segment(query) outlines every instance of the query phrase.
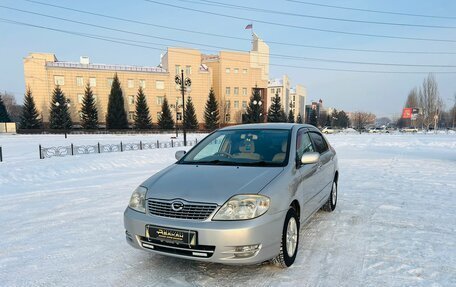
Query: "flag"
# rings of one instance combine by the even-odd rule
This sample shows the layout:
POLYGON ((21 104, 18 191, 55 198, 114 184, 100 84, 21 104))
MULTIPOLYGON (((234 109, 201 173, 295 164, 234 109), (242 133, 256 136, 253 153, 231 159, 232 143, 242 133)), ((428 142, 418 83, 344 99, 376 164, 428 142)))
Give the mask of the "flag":
POLYGON ((253 24, 249 24, 244 28, 247 29, 253 29, 253 24))

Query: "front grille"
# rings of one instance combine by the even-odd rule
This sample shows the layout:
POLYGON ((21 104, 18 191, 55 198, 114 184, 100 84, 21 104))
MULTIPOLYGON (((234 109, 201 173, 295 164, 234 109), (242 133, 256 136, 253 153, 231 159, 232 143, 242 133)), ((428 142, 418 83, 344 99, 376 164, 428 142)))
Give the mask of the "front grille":
POLYGON ((183 203, 183 208, 178 211, 172 210, 172 203, 176 201, 174 200, 170 201, 153 199, 148 199, 148 213, 154 215, 164 217, 183 219, 200 220, 205 220, 213 213, 217 206, 217 204, 205 203, 200 203, 188 202, 181 200, 176 200, 183 203))

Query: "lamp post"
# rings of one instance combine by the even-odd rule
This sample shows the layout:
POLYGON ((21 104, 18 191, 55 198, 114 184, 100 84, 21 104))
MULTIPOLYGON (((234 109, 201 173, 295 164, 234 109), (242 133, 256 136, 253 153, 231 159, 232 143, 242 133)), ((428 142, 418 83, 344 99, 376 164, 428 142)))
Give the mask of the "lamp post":
POLYGON ((175 107, 176 117, 176 138, 178 138, 178 97, 176 97, 176 103, 175 107))
MULTIPOLYGON (((187 89, 189 90, 191 86, 191 79, 187 77, 185 79, 184 76, 184 70, 181 70, 181 75, 176 75, 175 78, 175 83, 180 86, 180 88, 182 96, 182 120, 183 128, 184 142, 184 146, 188 145, 187 144, 186 137, 185 118, 185 99, 184 101, 185 92, 187 89)), ((177 113, 176 111, 176 115, 177 117, 177 113)))
MULTIPOLYGON (((67 137, 67 121, 64 125, 65 140, 67 137)), ((71 106, 69 102, 69 100, 67 100, 64 104, 65 106, 69 108, 71 106)), ((57 101, 55 104, 56 107, 59 107, 60 105, 59 101, 58 103, 57 101)))
MULTIPOLYGON (((261 108, 262 102, 261 100, 258 101, 254 100, 253 103, 253 105, 258 106, 260 108, 261 108)), ((258 115, 259 115, 258 118, 255 119, 255 122, 259 123, 260 121, 261 115, 262 117, 262 112, 260 111, 258 115)))

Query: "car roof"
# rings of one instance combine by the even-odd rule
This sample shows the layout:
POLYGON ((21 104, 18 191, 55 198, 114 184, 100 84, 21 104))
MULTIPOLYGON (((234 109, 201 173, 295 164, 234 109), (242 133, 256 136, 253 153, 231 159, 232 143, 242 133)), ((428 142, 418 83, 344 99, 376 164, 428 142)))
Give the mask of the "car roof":
POLYGON ((255 124, 242 124, 230 126, 225 127, 219 130, 231 130, 252 129, 286 129, 290 130, 294 128, 295 127, 302 127, 307 128, 310 130, 317 130, 318 132, 318 129, 312 125, 307 124, 289 123, 259 123, 255 124))

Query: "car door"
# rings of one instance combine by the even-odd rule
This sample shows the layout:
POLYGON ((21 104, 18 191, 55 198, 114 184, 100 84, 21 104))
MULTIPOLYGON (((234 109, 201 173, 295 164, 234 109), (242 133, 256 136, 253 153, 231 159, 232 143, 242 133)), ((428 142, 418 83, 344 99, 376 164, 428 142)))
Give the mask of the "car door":
POLYGON ((315 210, 314 198, 317 196, 323 187, 320 178, 318 164, 312 164, 302 165, 300 160, 303 154, 316 151, 307 131, 304 127, 297 131, 296 142, 296 164, 298 183, 298 190, 301 201, 302 208, 301 209, 301 221, 304 222, 308 217, 312 215, 315 210))
POLYGON ((320 153, 320 158, 318 166, 318 171, 321 182, 321 191, 319 195, 314 199, 317 199, 316 204, 319 204, 323 200, 325 200, 330 193, 333 179, 334 164, 332 160, 334 156, 328 144, 325 139, 320 133, 311 131, 309 134, 313 144, 316 151, 320 153))

